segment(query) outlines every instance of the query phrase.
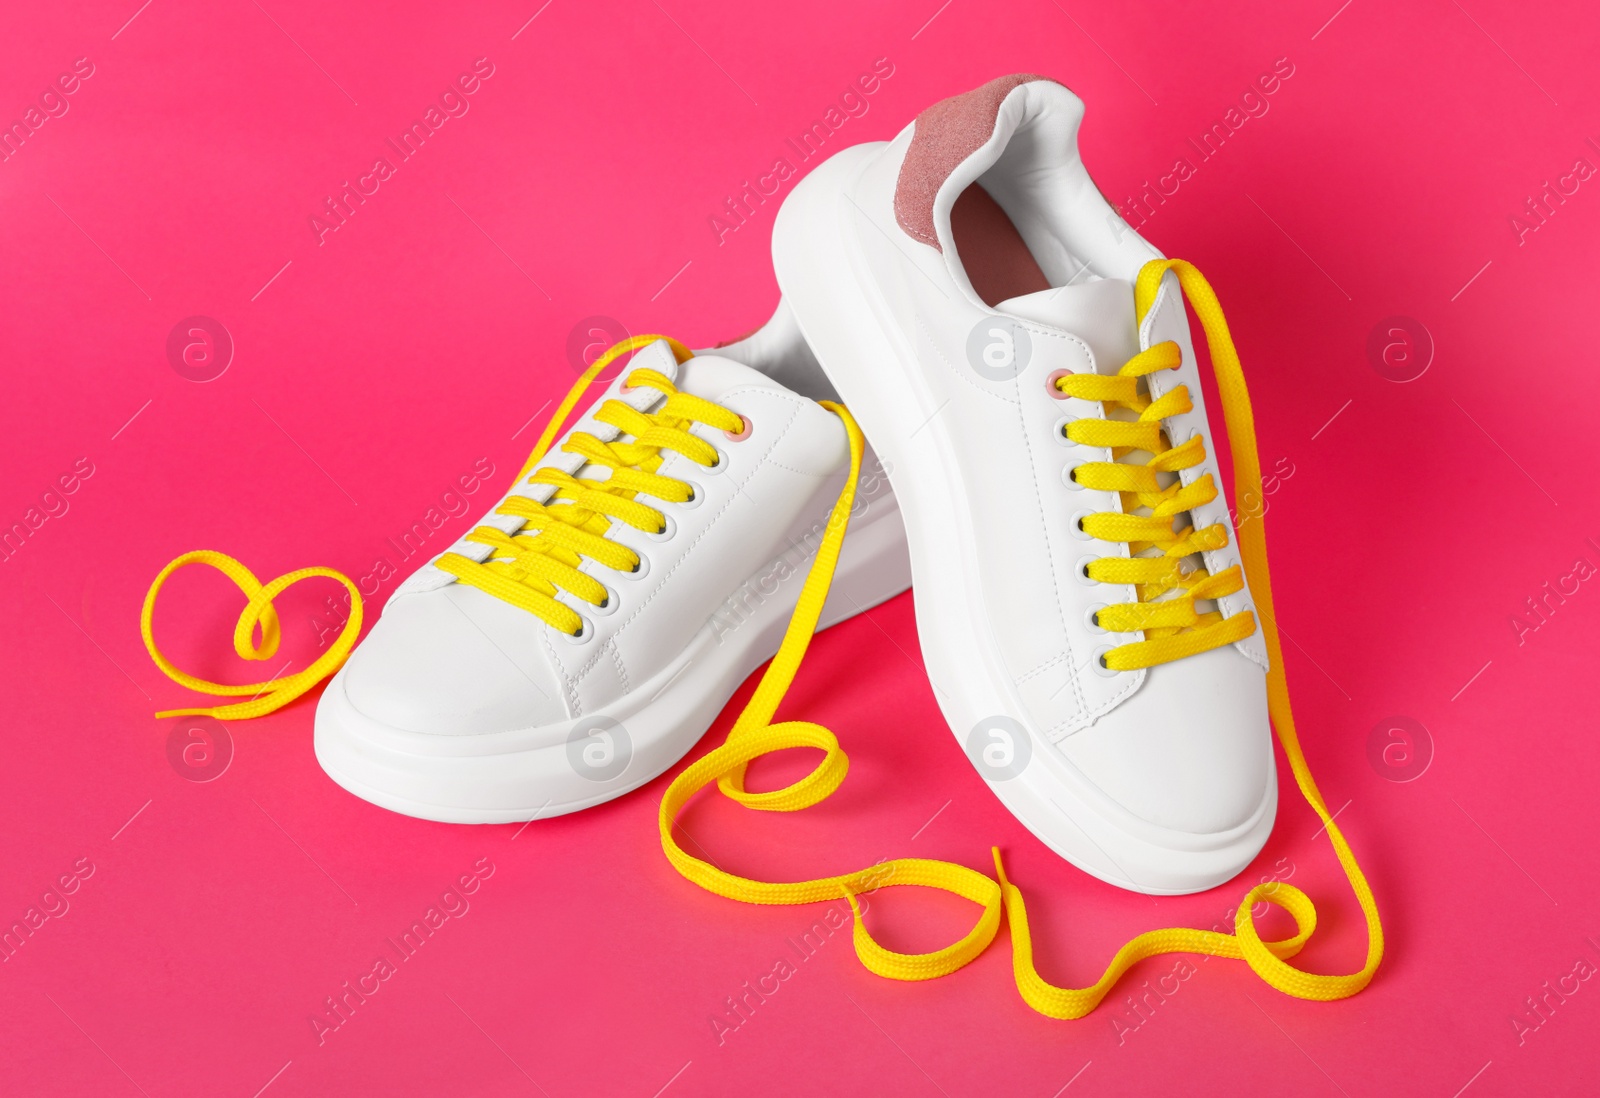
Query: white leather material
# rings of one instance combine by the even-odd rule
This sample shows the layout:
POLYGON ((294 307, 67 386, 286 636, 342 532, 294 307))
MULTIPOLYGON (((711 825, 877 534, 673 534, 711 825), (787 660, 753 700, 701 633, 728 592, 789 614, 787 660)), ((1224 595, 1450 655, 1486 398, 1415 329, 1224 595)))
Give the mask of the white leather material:
POLYGON ((393 601, 347 662, 344 684, 352 703, 368 716, 405 731, 462 736, 484 728, 505 729, 559 720, 567 715, 562 684, 550 665, 543 640, 527 627, 531 615, 476 588, 454 583, 423 595, 393 601))
POLYGON ((758 370, 784 387, 814 400, 838 401, 838 395, 805 341, 788 303, 780 298, 778 306, 765 324, 744 337, 697 353, 733 359, 758 370))
MULTIPOLYGON (((1255 736, 1240 736, 1217 722, 1237 722, 1243 729, 1264 727, 1267 709, 1260 671, 1240 656, 1250 654, 1241 646, 1208 652, 1145 670, 1146 683, 1113 713, 1070 736, 1056 735, 1066 756, 1106 794, 1140 818, 1160 826, 1199 833, 1224 831, 1242 824, 1257 805, 1271 759, 1255 736), (1211 777, 1210 788, 1195 791, 1188 777, 1201 772, 1211 777)), ((999 303, 996 310, 1073 332, 1090 344, 1099 374, 1113 374, 1141 349, 1131 283, 1121 279, 1098 279, 1084 283, 1038 292, 999 303)), ((1205 427, 1204 408, 1192 348, 1186 346, 1184 367, 1151 378, 1152 397, 1188 383, 1196 411, 1167 420, 1176 444, 1205 427)), ((1167 293, 1158 300, 1165 320, 1154 343, 1189 331, 1177 297, 1167 293)), ((1200 526, 1226 520, 1226 507, 1217 501, 1190 515, 1200 526)), ((1241 598, 1222 599, 1225 615, 1243 607, 1241 598)), ((1181 483, 1191 483, 1207 466, 1180 472, 1181 483)), ((1213 567, 1229 555, 1218 551, 1206 562, 1213 567)), ((1262 650, 1259 630, 1245 642, 1262 650)), ((1139 637, 1116 635, 1108 638, 1119 643, 1139 637)), ((1051 725, 1034 703, 1042 728, 1051 725)), ((1061 500, 1090 493, 1069 491, 1061 500)), ((1024 698, 1039 691, 1023 688, 1024 698)))
POLYGON ((1074 335, 1088 344, 1099 374, 1113 375, 1140 349, 1133 300, 1133 286, 1124 279, 1096 278, 1089 281, 1054 288, 1006 300, 995 307, 998 312, 1025 319, 1074 335))
POLYGON ((1263 671, 1230 645, 1147 669, 1145 684, 1107 717, 1059 741, 1056 747, 1099 789, 1134 816, 1161 827, 1190 834, 1216 834, 1240 827, 1257 811, 1274 772, 1263 671))
POLYGON ((726 597, 730 579, 748 576, 771 557, 770 537, 808 512, 824 479, 848 461, 848 443, 839 420, 818 405, 788 392, 754 371, 725 359, 703 364, 715 376, 716 402, 745 416, 753 426, 750 439, 730 443, 718 430, 695 430, 726 455, 727 468, 715 474, 678 455, 669 455, 657 472, 692 483, 700 500, 694 507, 649 500, 670 518, 676 529, 666 540, 655 540, 629 527, 614 525, 610 538, 633 549, 649 562, 647 574, 634 580, 587 560, 581 568, 620 594, 620 608, 609 616, 597 617, 569 597, 564 599, 595 625, 595 639, 581 646, 558 640, 550 646, 568 684, 567 700, 575 715, 603 705, 618 695, 607 665, 621 675, 621 690, 646 679, 703 627, 712 610, 726 597), (728 385, 730 372, 746 375, 743 384, 728 385))
MULTIPOLYGON (((1060 739, 1101 717, 1143 685, 1143 671, 1105 677, 1094 666, 1099 648, 1140 638, 1098 633, 1084 619, 1097 605, 1135 599, 1134 591, 1075 582, 1083 559, 1126 549, 1077 536, 1076 517, 1083 511, 1120 511, 1117 494, 1067 488, 1060 476, 1069 464, 1111 460, 1109 451, 1059 442, 1056 427, 1060 419, 1104 414, 1098 404, 1049 398, 1044 381, 1054 369, 1112 372, 1150 341, 1177 340, 1185 355, 1182 369, 1154 380, 1153 396, 1186 383, 1196 411, 1170 421, 1177 444, 1196 431, 1207 433, 1207 460, 1180 475, 1186 484, 1210 471, 1219 495, 1195 517, 1203 526, 1219 521, 1230 531, 1229 549, 1207 554, 1208 566, 1239 560, 1208 426, 1188 320, 1175 279, 1140 333, 1133 333, 1132 283, 1144 262, 1158 254, 1127 228, 1108 225, 1105 205, 1076 156, 1076 129, 1082 115, 1082 102, 1060 85, 1039 81, 1019 86, 1003 101, 992 138, 953 171, 936 196, 934 211, 943 251, 921 246, 899 231, 892 214, 893 185, 913 128, 909 126, 864 173, 849 201, 855 212, 874 224, 859 227, 863 261, 886 298, 892 322, 910 340, 958 453, 984 558, 997 562, 980 576, 1001 626, 995 630, 1009 669, 1046 739, 1060 739), (1049 275, 1048 255, 1068 256, 1055 269, 1081 281, 988 307, 970 287, 949 224, 949 212, 962 190, 980 180, 1011 217, 1049 275), (983 378, 969 357, 968 338, 973 329, 1000 312, 1018 317, 1031 340, 1031 357, 1013 380, 983 378), (1094 355, 1092 339, 1111 360, 1094 355)), ((1265 668, 1264 649, 1257 635, 1239 649, 1265 668)), ((1247 590, 1224 601, 1226 613, 1252 608, 1247 590)))
MULTIPOLYGON (((889 323, 907 344, 928 394, 924 418, 937 420, 963 484, 962 499, 953 503, 971 510, 980 563, 978 574, 996 643, 1041 736, 1053 740, 1082 728, 1129 696, 1144 680, 1142 670, 1108 678, 1093 667, 1099 649, 1118 639, 1089 631, 1084 618, 1098 605, 1135 599, 1133 588, 1083 584, 1076 577, 1085 558, 1125 554, 1125 547, 1087 539, 1074 528, 1080 511, 1120 510, 1117 493, 1067 489, 1061 477, 1070 465, 1111 460, 1110 450, 1072 444, 1059 435, 1060 420, 1103 414, 1099 404, 1049 398, 1045 381, 1053 371, 1094 372, 1100 368, 1086 340, 1040 323, 1018 321, 1032 345, 1027 363, 1014 378, 993 380, 982 375, 968 356, 969 334, 1000 315, 975 296, 963 294, 947 279, 940 254, 919 244, 910 259, 934 258, 919 271, 907 271, 905 249, 890 246, 880 230, 866 224, 858 228, 866 271, 885 299, 889 323)), ((887 231, 894 228, 890 190, 876 191, 865 178, 853 204, 887 231)), ((1113 372, 1127 355, 1108 365, 1113 372)))
MULTIPOLYGON (((1175 445, 1197 430, 1206 435, 1207 461, 1180 476, 1186 484, 1209 471, 1220 494, 1193 519, 1229 530, 1229 545, 1205 561, 1214 571, 1238 560, 1182 298, 1173 284, 1140 331, 1135 325, 1132 285, 1144 263, 1160 257, 1102 199, 1076 154, 1081 102, 1058 84, 1035 82, 1019 86, 1001 103, 992 138, 949 173, 933 202, 938 249, 910 237, 896 222, 892 200, 913 128, 888 143, 838 154, 795 189, 779 216, 773 246, 780 284, 817 356, 879 450, 889 457, 911 544, 921 638, 936 694, 960 741, 996 714, 1019 720, 1032 737, 1032 760, 1019 776, 984 777, 1024 824, 1077 864, 1118 885, 1157 893, 1206 889, 1240 871, 1269 835, 1277 793, 1259 639, 1139 671, 1111 672, 1098 659, 1108 648, 1143 639, 1143 634, 1108 634, 1092 622, 1096 608, 1138 600, 1134 588, 1094 583, 1081 576, 1086 561, 1127 553, 1126 545, 1095 540, 1077 528, 1080 516, 1122 510, 1121 494, 1081 488, 1063 476, 1073 465, 1114 459, 1108 449, 1074 445, 1061 434, 1065 421, 1108 414, 1101 404, 1053 397, 1046 384, 1054 371, 1114 373, 1139 350, 1171 338, 1183 349, 1182 370, 1156 376, 1152 396, 1185 383, 1196 410, 1165 423, 1175 445), (1008 214, 1054 288, 988 306, 971 286, 950 227, 950 212, 964 188, 979 182, 1008 214), (989 358, 979 355, 992 335, 1029 354, 989 358)), ((1229 615, 1251 607, 1247 590, 1221 604, 1229 615)))
MULTIPOLYGON (((479 735, 545 724, 601 709, 652 677, 682 650, 741 581, 782 551, 782 537, 802 518, 825 514, 841 484, 849 446, 838 418, 756 370, 722 356, 699 355, 680 367, 663 341, 638 352, 629 368, 647 366, 675 379, 681 388, 742 414, 752 424, 749 438, 732 442, 720 431, 699 426, 693 430, 725 456, 725 467, 714 472, 677 454, 668 454, 657 472, 695 486, 693 506, 640 497, 669 518, 669 534, 656 538, 615 522, 607 536, 635 550, 646 563, 637 578, 585 560, 581 567, 616 594, 617 608, 605 614, 563 592, 559 597, 591 623, 592 638, 577 644, 535 616, 464 584, 429 564, 399 589, 370 633, 350 658, 344 678, 348 700, 360 713, 399 729, 442 735, 479 735)), ((606 399, 620 399, 646 411, 666 400, 653 389, 623 390, 626 370, 561 439, 581 430, 612 441, 618 431, 592 418, 606 399)), ((587 474, 557 443, 552 461, 581 477, 587 474)), ((482 521, 512 534, 521 522, 491 513, 482 521)), ((552 489, 522 483, 512 493, 547 500, 552 489)), ((485 548, 462 539, 451 550, 482 560, 485 548)))

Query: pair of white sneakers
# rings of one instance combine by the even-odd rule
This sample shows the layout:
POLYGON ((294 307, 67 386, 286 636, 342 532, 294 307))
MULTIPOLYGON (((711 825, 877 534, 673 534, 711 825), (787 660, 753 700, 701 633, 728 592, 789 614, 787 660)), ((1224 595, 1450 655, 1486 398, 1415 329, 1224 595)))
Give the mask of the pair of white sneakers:
POLYGON ((662 337, 629 340, 588 371, 510 491, 471 533, 409 578, 324 693, 316 713, 315 754, 330 777, 356 795, 397 812, 446 822, 513 822, 553 816, 613 799, 667 771, 695 745, 742 680, 776 652, 852 468, 848 422, 818 401, 843 400, 871 444, 819 628, 860 612, 916 584, 919 635, 936 698, 961 748, 1009 810, 1049 847, 1097 878, 1148 894, 1192 893, 1229 880, 1257 855, 1273 826, 1277 794, 1268 712, 1268 656, 1217 467, 1184 300, 1194 298, 1213 343, 1222 316, 1193 268, 1163 260, 1099 194, 1076 152, 1083 103, 1058 82, 1014 75, 931 107, 892 142, 861 144, 836 155, 799 183, 778 214, 772 253, 784 300, 766 326, 738 342, 695 354, 662 337), (623 371, 559 438, 589 379, 629 352, 623 371))

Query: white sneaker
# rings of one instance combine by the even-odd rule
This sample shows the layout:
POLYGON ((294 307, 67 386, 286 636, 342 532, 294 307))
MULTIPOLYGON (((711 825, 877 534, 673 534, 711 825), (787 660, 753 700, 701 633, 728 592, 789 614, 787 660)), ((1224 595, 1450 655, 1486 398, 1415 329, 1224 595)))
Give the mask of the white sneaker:
POLYGON ((861 145, 837 154, 796 186, 777 218, 773 249, 778 281, 818 359, 887 466, 906 519, 924 658, 942 710, 971 759, 1007 807, 1046 844, 1089 873, 1122 887, 1159 895, 1204 890, 1237 875, 1261 849, 1273 825, 1277 795, 1266 694, 1267 654, 1255 622, 1217 469, 1182 292, 1169 272, 1141 326, 1132 285, 1145 262, 1160 258, 1099 194, 1075 151, 1083 103, 1063 86, 1036 76, 1011 76, 931 107, 892 142, 861 145), (1147 427, 1131 423, 1153 401, 1147 427))
MULTIPOLYGON (((315 753, 326 774, 355 795, 399 813, 445 822, 509 822, 559 815, 615 798, 666 771, 697 742, 741 682, 776 650, 848 469, 849 445, 840 419, 815 402, 834 395, 783 304, 772 321, 745 340, 679 361, 665 339, 643 346, 607 390, 468 535, 405 581, 319 701, 315 725, 315 753)), ((869 459, 822 627, 841 621, 904 590, 911 580, 899 510, 874 459, 869 459)))

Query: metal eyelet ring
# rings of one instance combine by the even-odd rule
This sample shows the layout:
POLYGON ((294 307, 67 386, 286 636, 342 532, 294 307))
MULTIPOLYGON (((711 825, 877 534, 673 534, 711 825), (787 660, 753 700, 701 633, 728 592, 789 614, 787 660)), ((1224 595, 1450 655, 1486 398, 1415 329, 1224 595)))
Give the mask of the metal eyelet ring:
POLYGON ((744 441, 750 437, 753 429, 752 421, 747 417, 740 415, 741 427, 737 432, 724 430, 724 435, 731 441, 744 441))
POLYGON ((683 509, 692 509, 700 506, 704 499, 704 489, 693 482, 686 482, 691 494, 687 500, 677 502, 677 506, 683 509))
POLYGON ((1067 436, 1067 428, 1074 421, 1072 417, 1062 417, 1055 422, 1052 429, 1052 435, 1057 443, 1067 446, 1076 446, 1077 444, 1067 436))
POLYGON ((677 526, 671 515, 663 514, 662 518, 663 522, 661 528, 657 531, 645 535, 653 541, 664 542, 669 540, 676 534, 677 526))
POLYGON ((597 616, 609 616, 617 611, 620 601, 620 597, 617 591, 606 586, 604 600, 599 604, 589 604, 589 611, 597 616))
POLYGON ((1098 615, 1100 611, 1107 608, 1109 604, 1099 603, 1089 607, 1085 614, 1085 624, 1091 633, 1104 634, 1109 631, 1098 622, 1098 615))
POLYGON ((596 630, 592 623, 587 619, 580 616, 580 630, 576 633, 562 633, 568 642, 574 645, 585 645, 594 638, 596 630))
POLYGON ((1103 677, 1115 677, 1121 674, 1120 670, 1109 668, 1104 661, 1106 654, 1112 650, 1113 646, 1103 645, 1094 650, 1091 657, 1091 665, 1097 674, 1103 677))
POLYGON ((1074 465, 1063 467, 1061 478, 1066 488, 1075 491, 1081 491, 1086 490, 1086 487, 1078 481, 1075 474, 1078 466, 1074 465))
POLYGON ((1058 369, 1050 373, 1047 377, 1045 383, 1047 391, 1050 397, 1057 400, 1065 400, 1072 399, 1070 395, 1060 390, 1057 383, 1060 379, 1071 375, 1074 371, 1063 369, 1058 369))
POLYGON ((625 579, 638 581, 650 573, 650 558, 642 553, 636 553, 638 560, 637 566, 630 570, 622 570, 619 574, 625 579))
POLYGON ((1079 559, 1074 566, 1074 575, 1080 584, 1090 587, 1098 586, 1100 581, 1091 578, 1088 573, 1089 566, 1101 558, 1093 556, 1086 556, 1079 559))
POLYGON ((1083 521, 1095 513, 1087 509, 1081 509, 1072 514, 1070 518, 1072 536, 1079 540, 1086 541, 1097 540, 1084 529, 1083 521))

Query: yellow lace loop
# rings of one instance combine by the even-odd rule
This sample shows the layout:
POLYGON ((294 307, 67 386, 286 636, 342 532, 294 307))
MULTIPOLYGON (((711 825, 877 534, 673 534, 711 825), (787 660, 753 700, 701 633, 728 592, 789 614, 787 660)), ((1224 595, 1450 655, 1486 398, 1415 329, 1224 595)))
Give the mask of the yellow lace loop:
MULTIPOLYGON (((1042 1015, 1065 1020, 1080 1018, 1092 1012, 1122 977, 1136 962, 1167 953, 1195 953, 1235 959, 1247 959, 1243 936, 1186 928, 1157 929, 1138 935, 1119 949, 1098 981, 1086 988, 1060 988, 1041 978, 1034 965, 1032 943, 1022 893, 1006 878, 998 849, 994 853, 997 876, 1001 882, 1012 939, 1014 979, 1025 1002, 1042 1015)), ((1281 902, 1296 923, 1297 933, 1287 939, 1265 942, 1256 937, 1251 947, 1275 961, 1296 955, 1316 928, 1316 914, 1310 900, 1295 886, 1279 883, 1259 886, 1248 895, 1246 905, 1268 898, 1281 902)), ((1281 990, 1285 989, 1263 974, 1264 980, 1281 990)), ((1252 960, 1251 966, 1260 974, 1263 970, 1252 960)))
POLYGON ((658 818, 661 846, 671 864, 686 878, 710 892, 747 903, 785 905, 846 898, 854 915, 853 941, 861 963, 878 975, 901 980, 931 979, 953 972, 981 954, 997 934, 1002 912, 1001 890, 992 878, 961 865, 928 859, 898 859, 833 877, 797 882, 763 882, 729 873, 683 851, 673 835, 673 822, 695 794, 715 781, 724 794, 747 807, 765 811, 799 811, 820 801, 836 790, 848 771, 848 760, 832 732, 812 722, 769 723, 802 662, 826 600, 853 503, 864 445, 860 430, 846 409, 829 401, 822 404, 841 417, 850 440, 851 464, 846 484, 837 501, 779 649, 723 744, 678 774, 663 796, 658 818), (983 911, 971 931, 953 944, 926 954, 903 954, 883 948, 868 932, 855 896, 879 887, 916 886, 945 890, 981 905, 983 911), (784 788, 765 793, 746 792, 743 783, 747 763, 760 756, 800 746, 823 751, 822 761, 806 776, 784 788))
MULTIPOLYGON (((1023 895, 1006 877, 998 848, 993 851, 997 880, 955 863, 903 858, 837 876, 798 882, 765 882, 730 874, 684 852, 673 836, 673 823, 692 798, 714 781, 725 795, 750 808, 791 812, 813 805, 839 788, 849 763, 832 732, 810 722, 770 723, 806 652, 830 586, 854 497, 862 450, 861 433, 845 408, 828 405, 843 420, 851 443, 851 469, 778 652, 724 743, 677 775, 663 796, 658 819, 661 845, 670 863, 690 881, 718 895, 756 904, 799 904, 846 897, 853 907, 856 952, 868 970, 890 978, 919 981, 954 972, 982 953, 996 933, 1003 908, 1012 936, 1014 978, 1024 1002, 1043 1015, 1064 1019, 1081 1018, 1094 1010, 1125 973, 1140 960, 1167 953, 1191 953, 1243 960, 1268 986, 1302 999, 1326 1001, 1352 996, 1368 985, 1383 956, 1383 932, 1372 892, 1311 777, 1295 731, 1273 607, 1263 525, 1246 521, 1239 528, 1240 552, 1263 623, 1271 664, 1267 680, 1270 715, 1301 792, 1322 821, 1367 922, 1368 942, 1365 964, 1356 972, 1338 975, 1313 974, 1288 964, 1314 933, 1318 917, 1311 899, 1295 886, 1272 881, 1249 889, 1237 909, 1233 934, 1189 928, 1157 929, 1140 934, 1118 950, 1097 982, 1085 988, 1058 988, 1037 973, 1023 895), (943 889, 979 904, 983 911, 970 933, 948 947, 926 954, 898 954, 880 947, 866 930, 855 895, 896 884, 943 889), (767 752, 810 746, 824 755, 810 774, 782 790, 748 793, 742 784, 748 763, 767 752), (1252 909, 1258 903, 1277 904, 1297 926, 1293 936, 1276 941, 1261 938, 1252 909)), ((1140 584, 1156 593, 1182 587, 1185 598, 1108 608, 1100 613, 1110 628, 1161 630, 1157 662, 1196 653, 1251 634, 1252 615, 1197 614, 1192 602, 1243 589, 1238 566, 1214 575, 1180 572, 1176 557, 1215 545, 1215 533, 1173 533, 1169 522, 1152 541, 1168 548, 1159 558, 1107 559, 1090 567, 1103 582, 1140 584)), ((1231 442, 1238 499, 1260 492, 1261 481, 1252 413, 1239 361, 1215 294, 1194 266, 1177 259, 1147 263, 1136 282, 1136 307, 1141 321, 1154 302, 1164 273, 1173 270, 1205 331, 1231 442)), ((1123 378, 1174 364, 1177 347, 1165 343, 1134 358, 1122 378, 1087 379, 1080 391, 1133 406, 1146 399, 1123 378)), ((1158 519, 1185 509, 1196 496, 1159 488, 1145 504, 1158 519)), ((1153 431, 1123 435, 1161 460, 1169 454, 1153 431)), ((1167 395, 1148 407, 1181 408, 1188 400, 1167 395)), ((1100 528, 1147 533, 1157 524, 1100 528)))
POLYGON ((1194 604, 1241 592, 1244 578, 1236 568, 1211 575, 1203 565, 1185 571, 1180 562, 1194 554, 1226 546, 1227 530, 1220 522, 1204 528, 1178 527, 1179 517, 1216 498, 1216 487, 1209 473, 1184 486, 1175 474, 1205 461, 1205 442, 1199 434, 1176 446, 1170 446, 1162 421, 1194 410, 1186 385, 1180 384, 1153 401, 1141 386, 1142 378, 1182 365, 1178 344, 1167 341, 1135 354, 1115 375, 1075 374, 1061 376, 1054 384, 1063 394, 1135 415, 1137 419, 1083 417, 1068 423, 1065 436, 1075 443, 1112 450, 1113 461, 1080 463, 1070 474, 1083 487, 1121 494, 1123 510, 1084 515, 1079 527, 1092 538, 1128 544, 1129 557, 1103 558, 1088 565, 1087 576, 1097 582, 1136 586, 1138 603, 1113 605, 1098 612, 1097 621, 1102 628, 1121 633, 1142 631, 1147 639, 1114 647, 1104 654, 1104 665, 1113 670, 1132 670, 1178 659, 1238 641, 1254 633, 1254 618, 1247 610, 1224 619, 1218 610, 1200 611, 1194 604), (1125 460, 1138 451, 1150 456, 1142 465, 1125 460))
POLYGON ((362 598, 356 585, 346 576, 330 568, 312 567, 290 572, 263 585, 247 567, 224 553, 199 549, 181 555, 164 567, 150 586, 143 604, 140 623, 142 639, 155 664, 172 680, 195 691, 220 696, 250 696, 249 701, 207 708, 174 709, 157 712, 156 717, 204 715, 222 719, 248 719, 271 713, 299 697, 337 669, 353 647, 362 625, 362 598), (281 635, 278 616, 272 600, 286 588, 311 577, 331 578, 343 584, 350 594, 350 614, 335 642, 306 669, 295 674, 258 683, 236 685, 211 682, 180 670, 159 651, 153 635, 153 614, 159 591, 174 572, 190 564, 205 564, 225 574, 248 598, 234 629, 234 649, 242 659, 267 660, 277 653, 281 635), (259 628, 260 642, 253 639, 259 628))
POLYGON ((443 555, 436 565, 459 580, 528 611, 558 630, 577 636, 584 622, 579 613, 555 597, 563 589, 589 605, 602 606, 607 596, 604 584, 579 569, 585 557, 618 572, 638 567, 638 554, 604 536, 615 521, 652 534, 664 528, 663 512, 634 498, 640 494, 675 502, 687 502, 692 491, 685 482, 656 473, 665 453, 676 453, 704 467, 716 464, 716 448, 688 431, 695 423, 735 432, 743 426, 739 415, 710 401, 678 390, 669 378, 654 369, 638 368, 627 375, 626 388, 652 388, 668 398, 656 412, 646 414, 619 400, 606 400, 594 418, 633 440, 606 442, 587 432, 576 433, 561 449, 582 458, 590 468, 609 470, 606 480, 574 476, 558 468, 541 468, 529 477, 590 382, 622 354, 665 338, 681 363, 693 354, 677 341, 654 335, 631 337, 613 346, 585 372, 556 413, 517 480, 554 489, 545 503, 515 495, 498 507, 495 514, 522 519, 522 528, 511 536, 491 526, 480 526, 464 539, 491 549, 483 563, 454 552, 443 555))

